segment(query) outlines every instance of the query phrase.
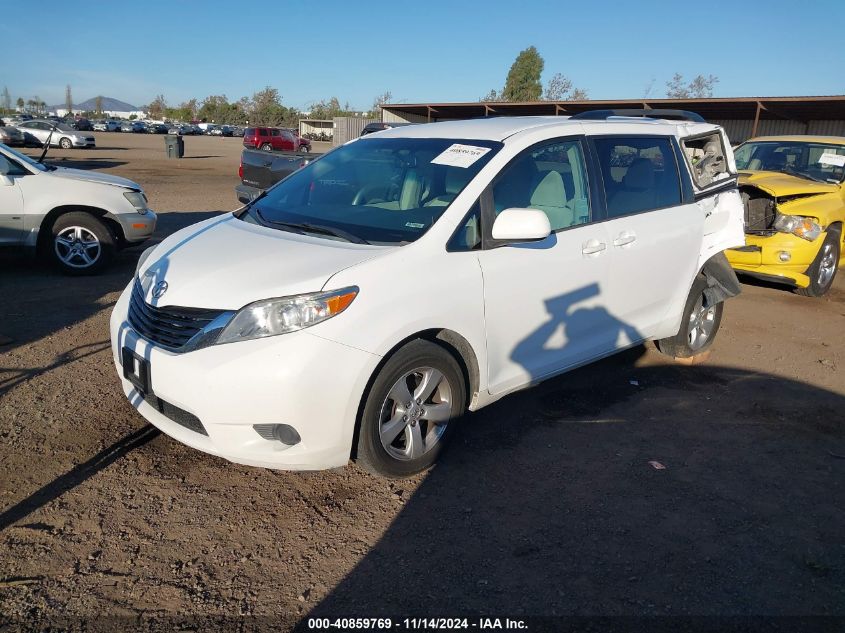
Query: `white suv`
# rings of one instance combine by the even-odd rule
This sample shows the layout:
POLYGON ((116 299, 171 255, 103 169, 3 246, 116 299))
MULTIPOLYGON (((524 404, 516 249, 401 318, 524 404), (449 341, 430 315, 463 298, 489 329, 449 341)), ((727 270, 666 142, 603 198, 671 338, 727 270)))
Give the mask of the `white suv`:
POLYGON ((112 352, 127 398, 148 421, 183 443, 238 463, 282 469, 316 469, 340 466, 353 457, 366 468, 387 476, 406 476, 431 466, 463 411, 478 409, 513 391, 653 338, 664 353, 683 358, 701 353, 714 341, 725 300, 740 288, 721 251, 743 243, 742 209, 730 146, 720 127, 697 121, 674 121, 605 116, 603 120, 554 117, 500 118, 399 127, 355 140, 298 170, 241 210, 185 228, 142 255, 136 274, 116 304, 111 321, 112 352))
POLYGON ((92 274, 101 271, 117 249, 139 244, 151 237, 156 225, 156 215, 148 208, 146 196, 139 185, 125 178, 94 172, 45 165, 0 143, 0 247, 20 248, 50 258, 64 273, 75 275, 92 274))

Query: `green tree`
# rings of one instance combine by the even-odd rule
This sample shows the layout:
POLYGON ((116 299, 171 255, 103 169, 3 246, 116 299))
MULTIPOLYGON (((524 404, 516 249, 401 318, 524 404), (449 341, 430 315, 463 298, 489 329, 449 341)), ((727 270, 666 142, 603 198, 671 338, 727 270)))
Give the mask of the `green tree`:
POLYGON ((571 80, 561 73, 557 73, 550 78, 546 84, 543 99, 549 101, 574 101, 585 100, 588 98, 585 90, 578 88, 574 88, 571 80))
POLYGON ((164 95, 159 94, 150 103, 147 109, 150 117, 157 119, 161 118, 164 114, 165 109, 168 107, 164 95))
POLYGON ((67 114, 73 114, 73 102, 71 88, 70 84, 66 84, 65 105, 65 109, 67 110, 67 114))
POLYGON ((535 101, 540 99, 543 89, 540 79, 544 66, 544 61, 534 46, 530 46, 518 54, 508 73, 502 95, 504 101, 535 101))
POLYGON ((19 97, 16 101, 16 105, 18 110, 21 111, 24 109, 25 103, 23 98, 19 97))
MULTIPOLYGON (((382 117, 382 107, 392 100, 392 93, 388 90, 383 93, 375 97, 372 108, 370 113, 372 118, 381 119, 382 117)), ((348 110, 348 103, 346 107, 348 110)))
POLYGON ((502 91, 497 90, 492 88, 485 96, 481 97, 480 101, 493 102, 503 101, 502 91))
POLYGON ((202 101, 196 116, 202 121, 220 124, 230 123, 229 119, 230 111, 230 105, 225 95, 210 95, 202 101))
POLYGON ((250 122, 257 125, 274 126, 281 126, 289 117, 289 111, 282 103, 278 90, 267 85, 264 89, 254 94, 251 100, 251 113, 250 122))
POLYGON ((716 76, 712 75, 705 76, 701 75, 696 76, 693 80, 687 83, 680 73, 675 73, 670 81, 666 83, 667 89, 667 98, 679 99, 700 98, 705 98, 712 97, 714 85, 720 81, 716 76))

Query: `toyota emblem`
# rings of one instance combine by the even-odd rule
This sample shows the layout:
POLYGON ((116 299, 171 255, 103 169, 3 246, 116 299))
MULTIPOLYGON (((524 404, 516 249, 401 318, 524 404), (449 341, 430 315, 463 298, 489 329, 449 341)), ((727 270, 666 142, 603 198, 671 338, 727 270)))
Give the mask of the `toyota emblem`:
POLYGON ((152 293, 152 297, 156 299, 160 298, 165 294, 168 289, 168 283, 165 281, 159 281, 154 287, 152 293))

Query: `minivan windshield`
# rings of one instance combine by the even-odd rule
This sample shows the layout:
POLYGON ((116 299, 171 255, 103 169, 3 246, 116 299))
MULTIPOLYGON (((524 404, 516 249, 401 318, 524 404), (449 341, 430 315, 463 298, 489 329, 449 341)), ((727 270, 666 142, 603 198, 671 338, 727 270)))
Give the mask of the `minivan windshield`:
POLYGON ((356 141, 332 151, 286 178, 252 203, 242 219, 283 230, 313 234, 359 243, 391 244, 412 242, 424 234, 445 211, 456 197, 503 145, 496 141, 419 138, 380 138, 376 136, 356 141))
POLYGON ((845 145, 841 145, 812 142, 785 140, 781 141, 753 141, 744 143, 735 150, 735 158, 738 170, 759 171, 776 171, 820 182, 841 183, 845 178, 845 145))

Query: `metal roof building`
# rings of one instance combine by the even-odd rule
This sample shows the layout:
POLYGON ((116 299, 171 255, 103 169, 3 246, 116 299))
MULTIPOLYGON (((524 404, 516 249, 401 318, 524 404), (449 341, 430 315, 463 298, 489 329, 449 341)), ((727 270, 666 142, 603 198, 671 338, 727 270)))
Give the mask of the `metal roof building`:
POLYGON ((804 134, 845 136, 845 95, 830 96, 756 97, 681 99, 648 99, 569 101, 437 103, 403 104, 390 104, 383 106, 383 120, 389 122, 427 122, 497 116, 554 115, 567 116, 598 109, 680 109, 696 112, 710 122, 718 124, 725 128, 732 142, 738 143, 755 136, 770 135, 804 134))

